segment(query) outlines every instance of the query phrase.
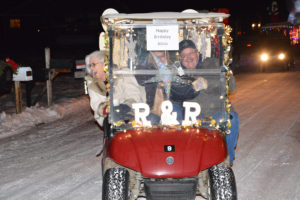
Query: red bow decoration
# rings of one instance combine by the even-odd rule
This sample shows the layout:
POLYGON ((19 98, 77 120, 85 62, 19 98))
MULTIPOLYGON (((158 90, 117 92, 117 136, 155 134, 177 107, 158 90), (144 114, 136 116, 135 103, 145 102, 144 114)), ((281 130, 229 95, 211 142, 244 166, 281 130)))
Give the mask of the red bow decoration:
POLYGON ((10 64, 11 64, 11 66, 14 71, 17 70, 18 66, 15 62, 16 61, 11 60, 13 59, 7 58, 6 57, 6 62, 10 64))

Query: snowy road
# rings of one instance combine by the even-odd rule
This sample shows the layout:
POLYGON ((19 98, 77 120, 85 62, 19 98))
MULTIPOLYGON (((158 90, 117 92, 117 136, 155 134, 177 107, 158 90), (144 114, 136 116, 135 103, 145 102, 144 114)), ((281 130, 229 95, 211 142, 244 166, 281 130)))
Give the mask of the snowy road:
MULTIPOLYGON (((233 168, 235 172, 239 199, 244 200, 280 200, 284 199, 293 200, 300 199, 300 90, 300 71, 296 72, 252 74, 238 74, 237 79, 237 90, 231 100, 240 117, 240 134, 233 168)), ((102 183, 100 161, 95 155, 102 146, 102 134, 93 121, 91 113, 87 109, 57 121, 41 125, 14 136, 0 139, 0 199, 24 199, 31 200, 52 199, 67 200, 71 199, 86 200, 101 199, 101 187, 102 183)))
POLYGON ((77 200, 96 199, 101 199, 101 184, 102 186, 100 160, 95 155, 102 146, 102 133, 92 120, 93 117, 88 109, 84 112, 76 113, 76 115, 66 117, 62 120, 38 126, 19 135, 13 137, 2 139, 0 141, 0 199, 36 200, 71 199, 77 200))
POLYGON ((284 199, 293 200, 300 200, 300 100, 300 71, 291 73, 274 73, 250 74, 242 74, 237 77, 237 92, 233 97, 232 102, 240 117, 240 134, 238 142, 236 159, 233 167, 236 177, 238 189, 239 199, 267 199, 280 200, 284 199))

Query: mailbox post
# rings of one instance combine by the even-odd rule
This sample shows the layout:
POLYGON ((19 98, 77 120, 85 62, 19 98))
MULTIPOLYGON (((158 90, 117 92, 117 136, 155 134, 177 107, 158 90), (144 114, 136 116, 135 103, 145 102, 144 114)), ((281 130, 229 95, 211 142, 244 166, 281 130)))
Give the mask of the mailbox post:
POLYGON ((15 87, 16 105, 16 113, 18 113, 18 114, 22 112, 22 96, 21 81, 29 81, 33 80, 32 74, 32 70, 31 67, 19 67, 16 74, 13 74, 13 79, 15 87))
POLYGON ((45 48, 45 59, 46 69, 49 70, 48 73, 48 80, 46 81, 47 89, 47 99, 48 105, 49 107, 52 103, 52 81, 51 79, 52 75, 52 71, 50 69, 50 48, 45 48))

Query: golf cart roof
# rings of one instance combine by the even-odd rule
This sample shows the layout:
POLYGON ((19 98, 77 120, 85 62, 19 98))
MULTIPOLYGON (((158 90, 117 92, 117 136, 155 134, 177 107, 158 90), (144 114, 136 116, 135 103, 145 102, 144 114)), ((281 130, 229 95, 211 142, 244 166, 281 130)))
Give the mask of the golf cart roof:
POLYGON ((103 14, 101 18, 102 24, 103 24, 107 25, 111 23, 120 24, 125 23, 123 24, 134 23, 152 23, 153 18, 154 19, 165 20, 173 20, 182 21, 193 20, 197 20, 205 22, 222 22, 225 18, 229 17, 229 14, 212 12, 198 12, 194 10, 190 9, 186 10, 182 12, 163 12, 141 13, 135 13, 131 14, 119 13, 116 10, 112 9, 107 9, 103 14))

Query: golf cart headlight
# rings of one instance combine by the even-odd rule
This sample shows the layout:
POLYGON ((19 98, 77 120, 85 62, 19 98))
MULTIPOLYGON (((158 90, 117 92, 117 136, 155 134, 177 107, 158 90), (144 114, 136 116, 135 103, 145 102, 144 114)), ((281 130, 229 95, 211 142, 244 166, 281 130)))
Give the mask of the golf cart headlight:
POLYGON ((267 61, 269 58, 268 54, 264 53, 263 54, 262 53, 260 57, 261 61, 267 61))
POLYGON ((280 53, 278 56, 278 59, 281 60, 285 59, 285 54, 284 53, 280 53))

